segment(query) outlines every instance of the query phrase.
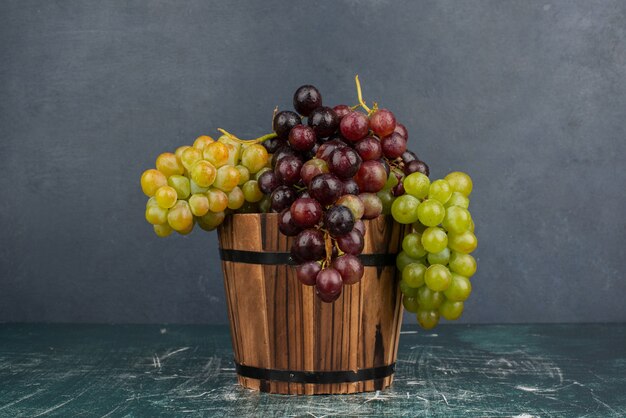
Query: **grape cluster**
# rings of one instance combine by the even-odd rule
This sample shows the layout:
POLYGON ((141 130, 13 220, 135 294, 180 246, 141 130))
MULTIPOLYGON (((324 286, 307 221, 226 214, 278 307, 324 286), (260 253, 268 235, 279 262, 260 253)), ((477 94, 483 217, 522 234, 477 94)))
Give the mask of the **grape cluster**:
POLYGON ((292 257, 297 263, 296 276, 305 285, 315 286, 317 295, 323 302, 332 302, 340 296, 344 284, 350 285, 359 282, 363 275, 364 267, 358 256, 363 251, 365 230, 363 219, 372 219, 384 212, 387 189, 399 194, 397 171, 428 172, 428 167, 407 149, 408 132, 388 109, 366 108, 367 114, 346 105, 324 106, 319 90, 310 84, 297 89, 293 98, 294 111, 282 111, 275 114, 273 125, 276 137, 264 142, 266 149, 273 155, 271 162, 273 169, 260 174, 259 183, 261 191, 270 196, 270 210, 279 213, 279 229, 283 234, 294 237, 291 252, 292 257))
POLYGON ((156 160, 156 168, 146 170, 141 177, 141 186, 143 191, 149 198, 146 207, 145 218, 153 227, 156 234, 161 237, 168 236, 174 231, 184 235, 190 233, 196 223, 203 229, 212 230, 221 224, 229 212, 257 212, 265 197, 259 186, 258 173, 269 166, 269 156, 265 147, 259 144, 242 144, 225 135, 215 141, 211 137, 204 135, 197 138, 191 146, 181 146, 173 153, 166 152, 159 155, 156 160))
POLYGON ((467 174, 459 172, 452 172, 442 179, 431 182, 426 175, 417 172, 404 177, 403 184, 405 193, 394 200, 391 206, 391 214, 397 222, 404 224, 412 224, 412 232, 404 236, 402 244, 402 251, 397 257, 397 266, 401 274, 400 287, 403 293, 403 304, 406 310, 416 313, 418 322, 424 329, 430 329, 438 324, 440 316, 448 320, 457 320, 464 310, 464 301, 469 297, 472 287, 469 279, 476 271, 476 260, 469 254, 477 248, 477 239, 474 233, 474 223, 468 210, 470 194, 473 186, 471 178, 467 174))
POLYGON ((417 314, 418 323, 425 329, 434 328, 441 316, 449 320, 457 319, 462 314, 464 302, 471 292, 470 277, 476 272, 476 261, 470 254, 477 246, 473 220, 468 210, 472 181, 466 173, 455 172, 430 183, 428 165, 407 148, 408 132, 391 111, 374 105, 370 109, 363 100, 359 80, 355 77, 359 103, 355 106, 339 105, 332 107, 325 106, 318 89, 308 84, 298 88, 293 97, 294 111, 274 111, 273 133, 246 142, 221 129, 223 135, 216 141, 207 136, 199 136, 192 146, 180 146, 175 153, 163 153, 156 159, 156 168, 145 171, 141 178, 142 189, 149 198, 144 215, 158 236, 167 236, 174 231, 188 235, 196 223, 205 230, 214 230, 229 213, 278 213, 278 227, 284 235, 292 237, 291 257, 296 261, 296 277, 305 285, 314 286, 320 299, 331 303, 340 296, 344 285, 359 283, 365 269, 359 257, 364 248, 365 220, 375 218, 382 214, 391 215, 399 223, 412 225, 412 230, 403 238, 402 251, 397 257, 397 266, 403 276, 400 282, 404 308, 417 314))

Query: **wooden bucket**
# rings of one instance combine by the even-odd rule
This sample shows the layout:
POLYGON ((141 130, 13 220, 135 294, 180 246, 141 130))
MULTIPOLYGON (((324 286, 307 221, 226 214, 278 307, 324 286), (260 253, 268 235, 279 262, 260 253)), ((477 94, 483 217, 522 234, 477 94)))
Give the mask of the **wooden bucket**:
POLYGON ((389 215, 366 222, 365 248, 361 257, 366 267, 361 283, 344 286, 341 296, 334 303, 328 304, 319 300, 313 287, 303 285, 297 279, 289 255, 292 239, 280 234, 277 214, 236 214, 228 217, 218 232, 235 363, 239 383, 246 388, 280 394, 335 394, 364 392, 384 389, 392 383, 402 316, 401 293, 397 285, 395 257, 401 246, 404 226, 393 222, 389 215))

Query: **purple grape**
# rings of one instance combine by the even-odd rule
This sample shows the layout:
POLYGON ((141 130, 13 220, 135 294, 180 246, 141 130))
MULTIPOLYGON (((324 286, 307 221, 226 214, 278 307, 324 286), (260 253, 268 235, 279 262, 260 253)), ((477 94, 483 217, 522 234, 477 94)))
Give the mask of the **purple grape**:
POLYGON ((289 208, 282 211, 279 215, 279 219, 278 223, 280 232, 287 236, 295 236, 303 230, 294 222, 289 208))
POLYGON ((391 159, 395 159, 399 157, 406 151, 407 143, 406 139, 401 135, 397 133, 393 132, 393 133, 381 139, 382 150, 385 157, 391 159))
POLYGON ((293 202, 297 197, 295 190, 287 186, 279 186, 270 194, 271 205, 270 206, 273 212, 280 212, 285 209, 290 207, 293 202))
POLYGON ((348 179, 343 182, 343 190, 342 195, 350 194, 351 195, 358 195, 360 192, 358 185, 354 179, 348 179))
POLYGON ((365 138, 361 140, 355 144, 355 149, 359 154, 363 161, 371 160, 379 160, 382 156, 382 147, 380 141, 375 138, 370 136, 365 138))
POLYGON ((323 143, 320 145, 316 153, 316 157, 325 161, 328 162, 330 158, 330 156, 336 149, 346 147, 345 143, 338 139, 334 139, 323 143))
POLYGON ((269 154, 273 154, 281 147, 286 145, 286 141, 283 139, 276 137, 277 138, 272 138, 265 140, 262 144, 266 149, 269 154))
POLYGON ((278 162, 284 158, 288 156, 298 156, 297 152, 292 148, 288 145, 283 145, 285 146, 282 146, 273 154, 271 162, 272 167, 275 167, 278 162))
POLYGON ((333 108, 339 119, 340 120, 346 115, 351 112, 351 108, 349 106, 345 105, 338 105, 333 108))
POLYGON ((339 272, 333 268, 325 268, 319 272, 316 278, 316 290, 318 295, 322 301, 329 303, 335 300, 340 296, 343 285, 343 281, 339 272))
POLYGON ((311 85, 304 85, 299 87, 294 94, 293 101, 293 105, 297 112, 304 116, 309 116, 312 111, 318 107, 322 106, 322 97, 318 89, 311 85))
POLYGON ((354 216, 349 208, 345 206, 335 206, 326 211, 324 218, 324 225, 332 237, 335 237, 344 235, 353 230, 355 221, 354 216))
POLYGON ((361 193, 359 196, 364 205, 364 210, 363 219, 373 219, 377 217, 382 213, 383 207, 381 199, 374 193, 361 193))
POLYGON ((429 174, 429 168, 427 164, 422 161, 416 160, 410 162, 404 166, 404 171, 405 175, 408 175, 415 172, 419 172, 426 175, 427 177, 429 174))
POLYGON ((277 133, 278 137, 283 139, 287 139, 288 135, 292 128, 302 122, 300 116, 294 112, 290 111, 281 111, 276 114, 273 120, 273 130, 277 133))
POLYGON ((369 161, 364 161, 361 165, 354 179, 357 183, 360 191, 365 192, 378 192, 383 188, 387 180, 387 174, 382 162, 371 160, 369 161))
POLYGON ((318 224, 322 217, 323 210, 320 204, 317 200, 310 198, 299 198, 293 202, 290 209, 291 214, 291 218, 296 225, 302 228, 310 228, 318 224))
POLYGON ((278 178, 283 184, 288 185, 292 185, 297 183, 300 179, 300 171, 303 164, 301 159, 297 157, 293 156, 285 156, 276 163, 275 172, 278 178))
POLYGON ((354 225, 354 229, 359 231, 364 236, 365 236, 366 230, 365 223, 361 220, 357 220, 354 225))
POLYGON ((329 170, 341 179, 348 179, 354 176, 359 169, 361 164, 361 158, 356 151, 348 147, 342 147, 344 148, 339 148, 332 152, 328 161, 329 170))
POLYGON ((309 185, 309 192, 312 197, 320 202, 324 206, 332 204, 342 195, 343 189, 343 183, 335 175, 328 173, 323 174, 319 174, 312 179, 309 185))
POLYGON ((321 265, 316 261, 310 261, 296 266, 296 276, 299 281, 303 284, 309 286, 313 286, 316 284, 316 280, 317 276, 321 270, 321 265))
POLYGON ((320 230, 314 229, 306 229, 298 234, 293 241, 292 248, 294 254, 300 259, 306 261, 316 261, 324 258, 326 254, 324 236, 320 230))
POLYGON ((402 161, 406 164, 410 163, 412 161, 419 160, 418 156, 412 151, 408 150, 404 152, 401 157, 402 161))
POLYGON ((329 172, 328 164, 323 160, 318 158, 313 158, 306 162, 303 166, 300 172, 301 177, 305 185, 309 185, 312 179, 317 175, 329 172))
POLYGON ((259 188, 264 194, 268 194, 272 193, 275 189, 281 185, 281 181, 273 171, 269 170, 261 174, 258 179, 258 184, 259 188))
POLYGON ((358 283, 362 279, 364 272, 364 266, 357 256, 346 254, 335 258, 332 263, 332 267, 340 273, 344 284, 349 284, 347 285, 358 283))
POLYGON ((397 122, 394 131, 394 132, 398 133, 403 136, 406 141, 408 141, 409 138, 407 129, 406 128, 403 124, 397 122))
POLYGON ((340 250, 346 253, 354 255, 359 255, 362 251, 364 247, 364 241, 363 236, 360 231, 354 229, 346 234, 336 238, 337 244, 340 250))
POLYGON ((296 125, 290 132, 288 138, 289 143, 291 147, 299 151, 308 151, 312 149, 316 142, 316 135, 314 131, 311 127, 304 125, 296 125))
POLYGON ((314 110, 311 113, 308 117, 308 124, 315 132, 318 137, 326 137, 331 135, 336 132, 339 126, 339 119, 334 110, 328 107, 319 107, 314 110))

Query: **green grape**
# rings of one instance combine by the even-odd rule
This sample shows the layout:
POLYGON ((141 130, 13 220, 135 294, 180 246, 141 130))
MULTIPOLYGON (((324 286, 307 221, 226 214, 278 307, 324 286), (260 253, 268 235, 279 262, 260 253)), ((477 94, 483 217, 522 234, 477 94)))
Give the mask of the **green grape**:
POLYGON ((448 268, 438 264, 429 266, 424 275, 424 280, 426 284, 431 290, 436 291, 445 291, 450 285, 452 280, 452 276, 448 268))
POLYGON ((214 140, 214 139, 207 135, 202 135, 198 137, 197 137, 193 144, 193 147, 201 151, 203 151, 206 146, 215 141, 214 140))
POLYGON ((473 276, 476 272, 477 266, 476 260, 469 254, 465 254, 456 252, 452 252, 449 263, 449 268, 452 272, 457 273, 468 278, 473 276))
POLYGON ((443 204, 447 202, 451 196, 452 190, 449 184, 446 180, 439 179, 431 183, 428 195, 429 199, 434 199, 438 201, 443 204))
MULTIPOLYGON (((190 172, 191 178, 198 186, 203 187, 210 187, 216 179, 216 169, 210 162, 203 160, 199 160, 192 165, 190 172)), ((186 153, 190 150, 201 152, 193 148, 188 149, 184 152, 186 153)))
POLYGON ((186 170, 190 171, 194 164, 203 159, 203 152, 193 147, 189 147, 182 152, 181 159, 182 164, 186 170))
POLYGON ((470 225, 468 229, 473 233, 475 232, 475 227, 473 219, 470 216, 470 225))
POLYGON ((472 291, 472 287, 470 282, 468 278, 458 274, 452 272, 452 281, 450 285, 444 292, 445 297, 451 301, 463 301, 467 299, 472 291))
POLYGON ((431 290, 428 286, 423 286, 418 289, 417 299, 419 306, 426 310, 430 310, 437 309, 441 305, 445 298, 443 292, 435 291, 431 290))
POLYGON ((402 280, 409 286, 413 288, 417 288, 424 285, 424 276, 427 269, 423 264, 419 263, 411 263, 405 267, 402 271, 402 280))
POLYGON ((192 216, 192 220, 188 227, 182 230, 176 231, 178 234, 183 235, 187 235, 191 233, 195 224, 194 218, 192 216))
POLYGON ((263 145, 259 144, 254 144, 249 146, 244 149, 241 158, 241 162, 251 173, 255 173, 267 165, 269 158, 267 151, 263 145))
POLYGON ((406 193, 415 197, 421 199, 425 198, 428 194, 430 186, 430 182, 429 178, 425 175, 419 172, 415 172, 405 177, 403 184, 406 193))
POLYGON ((364 205, 361 199, 357 196, 348 194, 349 195, 344 195, 339 198, 335 203, 335 205, 341 205, 347 207, 351 211, 353 216, 355 220, 361 219, 364 213, 364 205))
POLYGON ((410 286, 403 280, 400 280, 399 285, 400 289, 404 295, 406 295, 410 297, 414 297, 417 296, 418 289, 410 286))
POLYGON ((438 227, 429 227, 423 232, 421 240, 422 244, 426 251, 433 253, 438 253, 448 246, 448 237, 445 231, 438 227))
POLYGON ((443 302, 439 308, 439 312, 445 319, 450 320, 455 320, 459 318, 463 312, 464 307, 464 303, 459 301, 458 302, 447 300, 443 302))
POLYGON ((189 200, 189 204, 191 211, 195 216, 199 217, 204 215, 208 212, 210 207, 208 197, 204 194, 193 194, 189 200))
POLYGON ((259 209, 261 213, 266 213, 270 212, 271 208, 271 200, 269 196, 264 196, 262 200, 259 203, 259 209))
POLYGON ((263 192, 260 189, 256 180, 249 180, 242 186, 242 190, 245 200, 249 202, 255 203, 260 201, 264 196, 263 192))
POLYGON ((449 208, 453 206, 456 206, 461 207, 466 209, 469 207, 469 203, 470 203, 468 198, 462 194, 458 192, 453 192, 449 200, 445 203, 445 208, 449 208))
POLYGON ((475 250, 478 244, 476 236, 470 231, 466 231, 459 234, 450 234, 448 241, 448 247, 454 251, 465 254, 469 254, 475 250))
POLYGON ((168 209, 172 207, 176 204, 177 200, 177 193, 175 189, 169 186, 162 186, 156 190, 154 197, 159 206, 163 208, 168 209))
POLYGON ((391 190, 387 189, 387 190, 383 189, 377 193, 377 195, 382 203, 382 214, 387 215, 391 214, 392 206, 396 198, 394 196, 391 190))
POLYGON ((160 237, 166 237, 170 235, 173 231, 173 229, 166 223, 159 225, 153 225, 153 228, 156 235, 160 237))
POLYGON ((168 208, 163 208, 158 205, 151 205, 146 208, 145 217, 148 222, 153 225, 159 225, 167 223, 168 212, 168 208))
POLYGON ((241 154, 242 144, 236 142, 225 136, 223 136, 218 139, 218 141, 223 143, 227 146, 228 150, 228 157, 227 164, 234 166, 238 164, 241 154))
POLYGON ((234 210, 238 209, 244 204, 245 200, 243 191, 238 187, 234 187, 228 194, 228 208, 234 210))
POLYGON ((417 312, 419 306, 416 298, 405 295, 403 295, 402 300, 402 302, 404 307, 408 312, 415 313, 417 312))
POLYGON ((240 175, 238 170, 234 167, 230 165, 224 165, 218 169, 215 180, 213 186, 225 192, 229 192, 234 189, 237 185, 239 181, 240 175))
POLYGON ((254 175, 254 180, 256 180, 258 181, 260 176, 267 171, 271 171, 273 170, 269 167, 264 167, 256 173, 254 175))
POLYGON ((178 199, 187 199, 190 194, 190 183, 188 178, 184 176, 180 175, 171 175, 167 180, 168 185, 175 189, 178 197, 178 199))
POLYGON ((193 194, 206 193, 209 189, 209 187, 201 187, 196 183, 192 180, 190 180, 190 190, 191 194, 193 194))
POLYGON ((453 192, 458 192, 467 197, 469 196, 473 188, 473 184, 470 176, 465 173, 461 172, 453 172, 444 177, 449 184, 453 192))
POLYGON ((204 159, 210 162, 214 167, 219 168, 227 164, 230 156, 230 152, 229 147, 225 144, 221 142, 214 142, 205 146, 205 147, 202 153, 204 159))
POLYGON ((422 202, 419 206, 417 211, 419 221, 424 225, 432 227, 440 224, 444 218, 446 211, 442 203, 441 204, 438 200, 430 199, 422 202))
POLYGON ((207 192, 207 196, 209 200, 209 207, 210 211, 215 213, 222 212, 228 207, 228 196, 222 191, 218 189, 212 188, 207 192))
POLYGON ((433 265, 434 264, 440 264, 445 266, 449 263, 450 255, 450 250, 446 247, 441 251, 437 253, 428 253, 427 257, 429 264, 433 265))
POLYGON ((238 165, 234 167, 239 171, 240 176, 239 181, 237 185, 241 186, 250 180, 250 172, 245 166, 241 165, 238 165))
POLYGON ((198 218, 198 223, 202 229, 210 231, 213 230, 223 222, 226 216, 224 212, 209 212, 202 217, 198 218))
POLYGON ((406 266, 412 263, 417 263, 421 262, 421 259, 413 258, 411 258, 404 250, 397 255, 396 260, 396 266, 399 271, 402 272, 406 266))
POLYGON ((183 200, 179 200, 173 208, 169 210, 167 217, 167 222, 175 231, 180 232, 184 232, 188 229, 193 228, 193 215, 189 207, 188 202, 183 200))
POLYGON ((438 324, 439 320, 439 312, 432 310, 424 310, 420 308, 417 312, 416 317, 417 315, 417 320, 419 324, 423 329, 428 330, 432 329, 438 324))
POLYGON ((418 259, 426 256, 426 251, 423 246, 421 242, 421 234, 415 233, 411 233, 404 236, 402 243, 402 248, 405 253, 410 257, 414 259, 418 259))
POLYGON ((158 203, 155 197, 153 196, 154 197, 150 197, 146 203, 146 208, 147 208, 151 206, 158 206, 158 203))
POLYGON ((389 191, 399 183, 398 178, 394 175, 389 175, 387 178, 387 180, 382 190, 387 191, 389 191))
POLYGON ((456 206, 450 206, 446 211, 445 216, 441 225, 447 230, 454 233, 461 233, 469 229, 471 218, 468 210, 464 208, 456 206))
POLYGON ((168 177, 172 175, 181 175, 184 171, 184 167, 175 154, 171 153, 162 153, 157 157, 156 162, 156 166, 157 170, 161 172, 168 177))
POLYGON ((150 169, 143 172, 140 182, 142 190, 147 196, 152 197, 159 188, 167 184, 168 179, 164 174, 159 171, 155 169, 150 169))
MULTIPOLYGON (((175 155, 180 165, 183 169, 183 173, 184 172, 184 168, 182 165, 182 153, 188 148, 190 148, 190 146, 186 145, 185 145, 178 147, 175 151, 175 155)), ((182 174, 182 171, 181 173, 178 174, 182 174)))
POLYGON ((405 194, 395 199, 392 205, 391 209, 391 213, 394 219, 398 222, 402 224, 410 224, 415 222, 418 218, 417 210, 420 202, 416 197, 409 195, 405 194))

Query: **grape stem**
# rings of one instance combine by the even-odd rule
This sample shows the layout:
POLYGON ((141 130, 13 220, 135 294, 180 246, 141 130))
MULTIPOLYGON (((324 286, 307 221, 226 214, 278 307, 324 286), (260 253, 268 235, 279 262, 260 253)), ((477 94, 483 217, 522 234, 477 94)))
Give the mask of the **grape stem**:
POLYGON ((277 133, 273 132, 254 139, 247 140, 241 139, 221 128, 216 129, 221 133, 226 136, 230 139, 238 143, 245 144, 254 144, 261 143, 269 139, 277 137, 277 133))
POLYGON ((365 110, 370 114, 371 110, 365 103, 362 97, 362 92, 358 74, 355 77, 355 81, 357 90, 358 100, 361 106, 365 110))

